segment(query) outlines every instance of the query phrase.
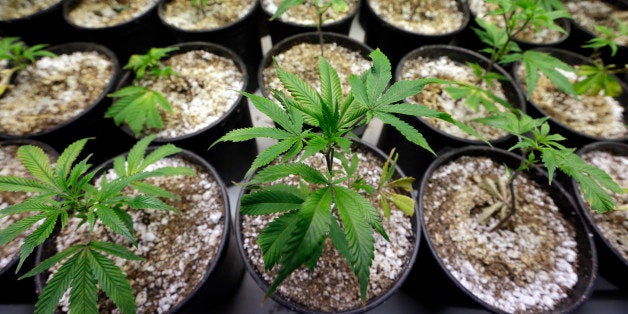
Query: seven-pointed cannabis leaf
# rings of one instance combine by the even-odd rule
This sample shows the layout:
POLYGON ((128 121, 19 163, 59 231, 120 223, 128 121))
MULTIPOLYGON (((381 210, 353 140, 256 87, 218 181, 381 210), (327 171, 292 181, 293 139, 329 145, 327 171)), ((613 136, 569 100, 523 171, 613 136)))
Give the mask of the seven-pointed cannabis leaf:
POLYGON ((27 236, 21 249, 18 270, 36 247, 51 237, 56 226, 65 228, 70 217, 75 217, 88 224, 90 235, 84 242, 70 247, 43 261, 21 278, 34 276, 56 265, 61 265, 43 289, 35 306, 35 313, 52 313, 65 292, 70 289, 70 311, 78 313, 98 313, 98 293, 99 287, 119 308, 123 313, 136 313, 135 302, 131 286, 120 268, 113 263, 111 256, 129 260, 142 260, 127 248, 115 243, 98 241, 91 238, 95 225, 100 224, 135 243, 133 221, 127 211, 131 209, 151 209, 177 211, 156 197, 175 197, 168 192, 141 181, 150 177, 194 174, 193 169, 181 167, 162 168, 145 172, 147 166, 163 158, 182 151, 171 144, 163 146, 146 155, 146 149, 155 136, 149 136, 138 142, 130 151, 126 160, 122 155, 114 159, 114 168, 118 177, 109 182, 104 175, 99 185, 92 182, 101 169, 92 170, 87 158, 75 163, 88 139, 82 139, 68 146, 60 156, 54 166, 41 148, 29 145, 19 147, 17 156, 33 178, 26 178, 11 176, 0 176, 0 191, 31 192, 35 194, 23 202, 0 210, 1 216, 23 213, 32 214, 0 231, 0 245, 4 245, 39 222, 43 222, 27 236), (123 190, 129 185, 144 193, 137 196, 126 196, 123 190))
MULTIPOLYGON (((349 7, 347 3, 343 0, 314 0, 305 5, 314 5, 316 8, 317 20, 316 27, 319 39, 320 53, 322 57, 324 54, 324 43, 322 29, 323 21, 323 17, 326 11, 331 8, 336 12, 343 12, 347 11, 349 7)), ((283 0, 279 5, 276 11, 270 19, 271 21, 279 17, 289 9, 295 6, 305 4, 306 0, 283 0)))
POLYGON ((54 53, 44 50, 48 45, 41 44, 30 47, 15 37, 7 37, 0 40, 0 60, 8 60, 10 68, 2 69, 0 72, 0 97, 4 94, 9 85, 12 78, 16 73, 25 68, 36 60, 36 58, 46 56, 53 57, 57 56, 54 53))
POLYGON ((295 75, 277 67, 278 77, 292 97, 276 90, 272 93, 282 106, 267 98, 243 92, 259 110, 271 118, 280 127, 276 128, 256 127, 233 130, 217 141, 245 141, 260 137, 275 139, 279 141, 260 153, 253 163, 250 173, 256 168, 260 168, 247 184, 250 192, 241 198, 241 213, 247 215, 281 214, 260 233, 258 242, 262 250, 265 268, 270 269, 278 265, 277 276, 266 293, 270 295, 293 272, 303 264, 313 268, 320 257, 327 236, 349 264, 359 282, 362 301, 366 302, 369 273, 374 256, 375 231, 387 239, 380 215, 368 199, 383 198, 386 207, 389 201, 408 214, 414 213, 414 199, 394 192, 392 188, 411 190, 411 178, 393 179, 394 156, 390 157, 378 186, 370 186, 357 175, 358 159, 350 150, 355 136, 351 132, 355 127, 368 123, 374 116, 395 128, 411 142, 432 152, 424 136, 395 115, 427 116, 439 118, 470 130, 467 126, 456 122, 448 115, 424 106, 399 102, 421 91, 430 80, 398 81, 388 88, 391 77, 391 66, 387 58, 378 49, 370 54, 373 61, 372 67, 359 76, 350 75, 351 90, 346 97, 342 96, 338 74, 322 56, 319 60, 320 93, 295 75), (324 157, 326 170, 320 171, 304 163, 304 159, 316 154, 324 157), (301 187, 270 183, 293 174, 299 179, 301 187), (334 160, 341 160, 341 169, 333 168, 334 160), (320 131, 315 132, 308 125, 320 131))
MULTIPOLYGON (((155 128, 159 129, 163 128, 163 122, 160 115, 159 107, 168 112, 172 112, 172 108, 169 102, 160 92, 141 86, 131 84, 107 96, 116 98, 116 100, 107 111, 104 116, 107 118, 113 118, 117 126, 125 122, 137 137, 138 137, 146 124, 147 128, 155 128)), ((175 71, 161 63, 161 59, 167 56, 171 52, 178 50, 178 48, 151 48, 147 54, 143 55, 132 55, 124 68, 133 71, 135 75, 134 83, 140 80, 147 74, 155 78, 167 78, 172 75, 177 75, 175 71)))

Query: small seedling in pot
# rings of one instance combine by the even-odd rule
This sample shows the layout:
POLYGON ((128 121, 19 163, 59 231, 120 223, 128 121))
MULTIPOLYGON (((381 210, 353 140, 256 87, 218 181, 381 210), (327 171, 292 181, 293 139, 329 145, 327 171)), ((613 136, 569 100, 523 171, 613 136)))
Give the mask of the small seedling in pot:
POLYGON ((143 55, 132 55, 124 68, 133 71, 135 77, 132 84, 108 95, 110 97, 116 98, 116 100, 107 111, 104 116, 107 118, 113 118, 117 126, 125 122, 137 137, 138 137, 144 128, 155 128, 159 129, 163 128, 163 122, 160 113, 159 107, 167 112, 172 112, 172 108, 169 102, 160 92, 141 86, 135 85, 143 78, 147 75, 156 79, 165 78, 178 74, 169 67, 164 66, 160 61, 171 52, 178 50, 178 48, 151 48, 147 54, 143 55))
POLYGON ((48 45, 41 44, 30 47, 15 37, 7 37, 0 40, 0 60, 6 60, 11 68, 2 69, 0 72, 0 96, 2 96, 10 85, 11 80, 14 75, 25 68, 36 60, 36 58, 43 57, 57 57, 54 53, 44 50, 48 45))
POLYGON ((280 214, 259 235, 258 242, 261 247, 266 270, 278 266, 277 276, 265 294, 271 295, 287 277, 303 264, 313 269, 322 253, 325 240, 328 236, 333 245, 348 262, 359 282, 362 301, 366 302, 369 273, 374 256, 375 232, 387 239, 380 215, 369 199, 380 198, 384 215, 389 216, 391 203, 411 216, 414 211, 414 200, 396 190, 412 191, 412 178, 393 178, 396 156, 391 155, 385 165, 378 186, 372 186, 358 174, 359 159, 351 149, 355 136, 350 132, 356 127, 367 123, 375 117, 397 129, 409 141, 433 153, 425 139, 419 132, 401 120, 397 115, 423 116, 438 118, 457 125, 471 133, 471 129, 453 119, 447 114, 422 106, 399 102, 419 92, 431 80, 400 81, 387 88, 391 79, 391 66, 387 58, 378 49, 371 53, 372 67, 360 76, 352 75, 350 79, 351 89, 345 98, 342 94, 338 74, 322 56, 319 60, 320 93, 294 74, 285 71, 276 65, 279 78, 292 97, 274 89, 273 94, 281 106, 267 98, 243 92, 259 110, 270 117, 280 127, 276 128, 256 127, 232 130, 215 143, 229 141, 237 142, 260 138, 271 138, 279 141, 260 153, 254 161, 249 173, 259 168, 246 185, 250 192, 241 198, 241 213, 245 215, 280 214), (320 171, 303 162, 307 157, 318 155, 325 159, 326 170, 320 171), (298 178, 301 187, 271 183, 292 175, 298 178), (340 166, 334 167, 334 160, 340 160, 340 166), (310 127, 320 130, 314 133, 310 127))
POLYGON ((0 191, 29 192, 34 194, 23 202, 0 210, 0 216, 27 213, 32 214, 0 231, 0 245, 4 245, 39 222, 43 222, 27 236, 21 250, 18 271, 34 249, 53 235, 55 227, 66 228, 71 217, 77 218, 89 225, 89 235, 82 243, 74 245, 43 261, 20 278, 32 277, 58 264, 57 271, 46 284, 35 306, 35 313, 53 313, 64 293, 69 289, 71 313, 98 313, 98 290, 102 290, 123 313, 136 313, 135 301, 130 283, 121 270, 113 261, 113 257, 136 261, 141 259, 124 246, 115 243, 98 241, 92 237, 95 226, 101 224, 112 232, 120 235, 137 245, 132 219, 127 211, 141 209, 177 211, 157 197, 177 197, 164 190, 144 182, 146 178, 177 175, 194 175, 194 170, 184 167, 168 167, 146 172, 146 167, 163 158, 182 151, 171 144, 163 146, 146 155, 146 149, 155 136, 148 136, 137 143, 131 150, 126 159, 122 156, 115 158, 113 167, 118 177, 110 181, 104 176, 98 185, 92 182, 102 169, 93 169, 89 162, 89 156, 79 162, 75 162, 88 139, 79 140, 66 148, 54 165, 42 149, 29 145, 18 148, 18 157, 33 178, 26 178, 11 176, 0 176, 0 191), (131 186, 142 193, 136 196, 128 196, 124 189, 131 186))
POLYGON ((205 8, 208 6, 212 6, 215 5, 220 4, 224 1, 220 0, 212 0, 214 1, 206 0, 191 0, 193 6, 197 8, 197 11, 201 13, 203 15, 201 16, 206 16, 205 8))
MULTIPOLYGON (((319 39, 320 52, 321 56, 324 56, 324 42, 322 30, 323 21, 323 17, 326 11, 331 8, 336 12, 343 12, 347 11, 349 7, 347 3, 343 0, 314 0, 310 3, 316 7, 317 20, 316 27, 319 39)), ((279 17, 289 9, 292 7, 306 3, 306 0, 285 0, 281 2, 276 11, 270 19, 271 21, 279 17)))
POLYGON ((126 9, 130 8, 131 4, 130 5, 129 0, 108 0, 108 2, 110 6, 115 12, 119 13, 125 10, 126 9))

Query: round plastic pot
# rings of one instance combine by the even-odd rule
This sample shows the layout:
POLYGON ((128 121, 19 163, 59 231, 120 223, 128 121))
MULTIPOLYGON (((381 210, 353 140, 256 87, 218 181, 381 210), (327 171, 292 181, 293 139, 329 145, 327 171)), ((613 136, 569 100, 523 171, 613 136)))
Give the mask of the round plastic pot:
MULTIPOLYGON (((215 141, 233 129, 251 127, 252 124, 247 100, 240 94, 235 104, 218 119, 206 127, 195 132, 172 138, 157 138, 154 143, 170 143, 182 148, 192 151, 206 159, 215 166, 225 182, 241 181, 257 154, 257 149, 255 141, 249 141, 236 143, 230 142, 220 143, 210 149, 208 149, 215 141)), ((245 90, 248 77, 243 60, 232 51, 219 45, 201 42, 191 42, 171 46, 180 48, 173 55, 195 50, 203 50, 233 60, 242 73, 245 83, 242 89, 245 90)), ((126 71, 115 90, 118 90, 132 83, 132 73, 126 71)), ((125 125, 121 128, 127 135, 127 140, 135 141, 135 134, 125 125)))
MULTIPOLYGON (((266 53, 259 66, 257 73, 257 79, 260 91, 264 97, 270 97, 271 94, 269 89, 265 86, 263 72, 265 68, 271 66, 273 62, 273 58, 295 46, 304 43, 315 44, 319 44, 319 38, 318 33, 314 32, 309 33, 304 33, 295 35, 285 39, 273 46, 271 50, 266 53)), ((359 52, 361 56, 370 61, 369 53, 373 52, 371 48, 352 38, 341 34, 327 32, 323 34, 323 39, 325 43, 335 43, 352 51, 359 52)), ((360 126, 353 131, 359 137, 361 137, 365 130, 365 126, 360 126)), ((318 77, 318 72, 316 72, 316 76, 318 77)))
MULTIPOLYGON (((406 140, 397 130, 388 125, 384 125, 377 146, 386 152, 396 148, 400 155, 398 163, 408 174, 417 178, 421 177, 428 166, 435 158, 431 153, 406 140)), ((491 61, 481 55, 460 47, 440 45, 430 45, 416 49, 406 55, 399 63, 395 71, 395 81, 402 80, 402 73, 404 65, 410 60, 420 57, 434 59, 446 56, 455 62, 463 65, 467 62, 474 62, 486 68, 491 61)), ((399 116, 403 120, 411 125, 421 133, 435 152, 448 148, 456 148, 471 145, 484 145, 484 141, 467 139, 452 135, 441 130, 419 117, 399 116)), ((507 77, 509 81, 502 81, 502 87, 507 100, 512 106, 525 112, 525 102, 522 94, 508 73, 499 66, 494 64, 493 71, 507 77)), ((516 143, 516 139, 509 134, 502 137, 488 142, 493 146, 507 149, 516 143)))
MULTIPOLYGON (((35 284, 33 278, 27 278, 20 280, 17 279, 32 269, 35 265, 35 254, 27 257, 18 274, 16 272, 19 261, 19 253, 9 264, 0 270, 0 304, 34 303, 37 298, 35 291, 35 284)), ((20 146, 27 145, 33 145, 41 148, 50 156, 55 159, 60 155, 52 147, 44 143, 37 141, 25 139, 17 139, 15 140, 8 140, 0 141, 0 148, 3 147, 16 145, 20 146)))
POLYGON ((259 3, 257 2, 245 16, 229 24, 217 28, 204 30, 185 30, 167 23, 164 18, 165 14, 165 5, 173 0, 161 0, 158 9, 158 14, 161 22, 164 26, 178 42, 204 41, 219 44, 232 50, 243 59, 249 74, 248 86, 247 91, 254 91, 257 87, 256 74, 259 63, 262 57, 262 50, 259 31, 258 16, 258 9, 259 3))
MULTIPOLYGON (((198 313, 205 312, 214 305, 229 300, 239 285, 243 274, 243 264, 238 255, 237 246, 233 240, 234 235, 232 227, 228 194, 227 189, 214 167, 202 158, 190 151, 184 150, 175 156, 179 157, 187 161, 200 166, 214 178, 220 187, 224 205, 223 215, 224 219, 224 229, 221 236, 221 243, 213 259, 208 265, 202 278, 189 295, 171 309, 168 313, 198 313)), ((36 259, 36 265, 47 258, 57 253, 53 236, 37 248, 36 259)), ((38 296, 42 292, 50 274, 45 272, 34 277, 38 296)), ((113 158, 99 166, 102 173, 113 166, 113 158)), ((148 151, 152 151, 158 147, 149 147, 148 151)), ((137 261, 125 261, 131 263, 137 263, 137 261)))
POLYGON ((62 14, 62 6, 63 0, 62 0, 48 8, 24 17, 8 20, 0 20, 0 34, 12 37, 19 37, 29 45, 42 44, 56 44, 68 41, 73 40, 72 36, 68 36, 69 27, 64 20, 62 14))
MULTIPOLYGON (((367 301, 365 306, 335 313, 351 314, 367 312, 377 307, 382 304, 394 294, 402 285, 408 276, 415 262, 417 254, 419 250, 420 236, 420 225, 418 219, 418 208, 415 206, 415 213, 411 218, 414 241, 413 250, 408 260, 406 267, 401 273, 397 280, 387 291, 376 297, 367 301)), ((234 221, 236 239, 241 257, 248 272, 260 288, 264 291, 268 291, 269 285, 262 277, 250 260, 243 244, 242 230, 240 212, 240 200, 246 191, 246 189, 241 189, 239 196, 238 203, 234 221)), ((291 311, 303 313, 327 313, 310 309, 302 305, 287 299, 275 292, 269 297, 291 311)), ((365 151, 369 151, 377 155, 383 160, 387 160, 387 155, 376 147, 364 142, 356 142, 353 146, 365 151)), ((395 173, 401 177, 405 176, 404 172, 397 166, 395 168, 395 173)), ((416 198, 416 191, 412 193, 412 198, 416 198)), ((248 182, 252 177, 252 175, 247 178, 248 182)))
POLYGON ((130 20, 116 25, 106 27, 96 28, 85 27, 77 24, 69 18, 69 13, 84 0, 66 0, 63 4, 63 17, 70 26, 74 32, 73 36, 81 40, 95 42, 106 46, 116 53, 121 62, 125 63, 132 54, 143 53, 151 47, 161 46, 172 41, 164 33, 161 28, 162 26, 157 15, 157 8, 158 2, 154 3, 149 10, 130 20))
POLYGON ((107 96, 113 89, 117 83, 120 73, 120 69, 118 61, 114 53, 105 47, 94 43, 79 43, 69 43, 51 47, 48 50, 58 55, 79 52, 85 52, 94 51, 106 56, 112 63, 113 74, 109 82, 96 99, 79 114, 72 118, 62 123, 50 128, 37 133, 19 136, 7 134, 0 134, 0 139, 10 139, 27 138, 36 140, 47 143, 58 151, 62 151, 70 144, 79 139, 87 137, 96 137, 95 141, 91 141, 90 146, 94 145, 93 152, 95 161, 100 162, 110 157, 110 145, 116 145, 110 137, 109 133, 113 128, 103 119, 104 113, 111 101, 107 96))
POLYGON ((463 22, 459 29, 451 32, 437 35, 424 34, 408 31, 398 27, 383 19, 375 13, 371 6, 370 1, 366 0, 363 5, 364 9, 361 11, 364 30, 365 32, 365 43, 371 47, 378 48, 387 55, 394 68, 402 57, 414 49, 425 45, 448 44, 460 33, 468 26, 470 15, 467 5, 461 0, 455 0, 458 4, 459 10, 463 12, 464 16, 463 22))
MULTIPOLYGON (((575 230, 578 254, 577 260, 578 264, 578 281, 565 298, 553 308, 551 312, 564 313, 573 311, 585 302, 591 295, 597 274, 598 261, 594 243, 590 236, 585 222, 573 200, 560 184, 554 182, 551 186, 547 185, 548 180, 547 173, 535 168, 528 173, 529 178, 543 188, 556 204, 565 220, 573 226, 575 230)), ((463 156, 480 157, 487 157, 512 169, 517 168, 520 162, 520 157, 504 150, 480 146, 469 146, 452 150, 440 156, 431 164, 421 182, 417 203, 419 207, 420 221, 424 237, 435 261, 450 280, 449 282, 434 283, 440 288, 434 288, 434 291, 449 291, 457 287, 461 291, 467 296, 467 301, 471 300, 476 302, 492 312, 505 313, 505 311, 490 304, 480 299, 462 285, 449 270, 436 251, 427 228, 424 215, 424 205, 423 200, 426 187, 432 175, 437 168, 463 156)))
MULTIPOLYGON (((267 12, 261 4, 260 8, 262 21, 266 21, 267 28, 273 44, 273 46, 289 37, 302 33, 314 32, 317 30, 315 25, 305 25, 283 20, 279 18, 270 21, 270 19, 275 12, 267 12)), ((359 11, 360 5, 361 5, 359 1, 353 11, 349 12, 346 16, 339 20, 329 23, 324 23, 320 29, 324 32, 335 33, 348 35, 353 20, 359 11)))
MULTIPOLYGON (((549 116, 549 122, 552 132, 559 133, 568 139, 562 144, 571 147, 581 147, 591 142, 604 141, 615 141, 624 142, 628 141, 628 136, 617 138, 605 138, 589 135, 573 129, 565 124, 558 121, 553 117, 549 116)), ((535 50, 549 54, 572 66, 587 64, 592 65, 593 63, 590 59, 566 50, 551 48, 540 48, 535 50)), ((620 82, 623 91, 621 95, 615 98, 624 107, 623 116, 624 123, 628 123, 628 86, 622 82, 620 82)), ((533 101, 528 98, 528 113, 535 118, 547 117, 549 115, 533 101)), ((523 92, 525 90, 524 83, 516 74, 516 70, 521 66, 520 62, 513 64, 512 75, 523 92)))
MULTIPOLYGON (((599 273, 606 279, 622 289, 628 289, 628 262, 619 251, 603 234, 600 228, 593 219, 590 207, 583 198, 576 181, 572 179, 570 183, 579 207, 590 227, 595 232, 595 240, 600 263, 599 273)), ((596 142, 587 145, 580 149, 576 154, 582 156, 588 153, 597 151, 606 152, 618 156, 628 157, 628 144, 613 142, 596 142)))

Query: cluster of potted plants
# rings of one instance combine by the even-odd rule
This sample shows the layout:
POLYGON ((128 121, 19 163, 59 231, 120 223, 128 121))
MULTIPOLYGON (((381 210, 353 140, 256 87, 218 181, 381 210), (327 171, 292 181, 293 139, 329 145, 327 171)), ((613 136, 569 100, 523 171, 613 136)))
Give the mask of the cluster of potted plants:
POLYGON ((362 312, 379 306, 404 284, 414 286, 427 279, 416 269, 419 246, 454 285, 487 310, 501 312, 562 312, 577 309, 591 294, 599 269, 605 276, 618 278, 620 288, 628 272, 626 230, 626 161, 628 87, 616 75, 624 73, 628 19, 623 1, 614 6, 582 0, 415 1, 282 0, 26 1, 20 5, 4 0, 25 12, 10 16, 0 8, 0 134, 0 198, 0 243, 3 248, 1 280, 14 284, 35 276, 35 312, 173 312, 206 310, 209 302, 222 302, 234 293, 245 268, 268 297, 292 310, 302 312, 362 312), (53 21, 70 36, 51 35, 52 48, 23 30, 40 28, 44 34, 54 28, 43 24, 53 21), (384 123, 377 147, 358 139, 374 118, 384 123), (358 12, 366 34, 365 44, 343 35, 358 12), (253 126, 248 103, 272 120, 274 127, 253 126), (225 183, 239 182, 238 208, 230 209, 225 183), (274 47, 262 58, 260 29, 268 30, 274 47), (258 153, 254 139, 271 138, 272 144, 258 153), (600 9, 613 17, 594 26, 600 9), (588 58, 560 48, 585 52, 588 58), (589 235, 589 228, 596 231, 595 243, 589 235))

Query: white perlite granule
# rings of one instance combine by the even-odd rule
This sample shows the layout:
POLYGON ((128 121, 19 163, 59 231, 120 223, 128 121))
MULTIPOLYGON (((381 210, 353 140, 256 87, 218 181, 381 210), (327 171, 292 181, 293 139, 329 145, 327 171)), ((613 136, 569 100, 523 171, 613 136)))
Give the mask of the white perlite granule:
MULTIPOLYGON (((313 5, 314 1, 321 2, 318 0, 305 0, 304 4, 298 5, 289 9, 281 15, 278 19, 282 21, 290 22, 296 24, 310 26, 315 26, 318 22, 317 8, 313 5)), ((330 7, 323 15, 323 25, 335 22, 340 20, 351 14, 356 10, 360 0, 345 0, 349 7, 345 12, 336 12, 330 7)), ((278 7, 284 0, 261 0, 262 8, 268 13, 273 16, 278 7)))
MULTIPOLYGON (((439 84, 430 84, 420 93, 407 99, 408 102, 425 105, 437 110, 451 114, 453 118, 467 124, 487 140, 494 140, 507 135, 505 131, 472 121, 478 118, 486 117, 489 112, 481 105, 477 111, 465 104, 466 98, 455 100, 442 89, 446 86, 439 84)), ((437 78, 475 84, 478 80, 472 69, 468 66, 452 61, 449 57, 444 56, 435 59, 420 57, 407 60, 403 65, 401 72, 401 78, 405 80, 412 80, 424 78, 437 78)), ((440 130, 456 137, 467 139, 479 140, 454 125, 436 118, 423 119, 440 130)), ((491 88, 486 82, 482 82, 480 87, 489 90, 498 97, 506 100, 500 81, 491 88)), ((497 108, 502 111, 507 110, 498 103, 497 108)))
POLYGON ((195 50, 178 54, 164 61, 163 64, 172 68, 177 74, 165 79, 161 78, 145 77, 138 84, 160 92, 170 102, 173 112, 159 111, 165 127, 161 130, 150 130, 149 134, 155 134, 161 138, 174 138, 193 133, 207 127, 221 117, 235 105, 240 96, 237 91, 243 89, 244 83, 243 74, 233 60, 202 50, 195 50))
POLYGON ((210 0, 208 5, 192 6, 190 0, 173 0, 165 3, 162 18, 165 22, 178 28, 185 30, 209 30, 233 23, 248 14, 255 7, 256 0, 234 0, 226 1, 210 0))
MULTIPOLYGON (((619 26, 616 22, 624 23, 628 23, 628 11, 618 9, 618 8, 603 1, 597 0, 571 0, 564 3, 567 10, 578 24, 596 35, 602 35, 595 30, 596 25, 602 25, 617 30, 619 26)), ((618 44, 624 46, 628 46, 628 36, 624 35, 612 39, 618 44)))
MULTIPOLYGON (((287 299, 303 305, 313 311, 336 312, 360 307, 359 285, 348 264, 332 245, 327 239, 323 254, 312 272, 302 266, 283 282, 276 291, 287 299)), ((382 236, 374 232, 375 240, 375 252, 373 263, 370 269, 369 286, 367 292, 369 300, 386 292, 395 282, 407 266, 416 240, 414 236, 410 218, 392 206, 390 221, 382 217, 384 228, 389 236, 390 242, 386 241, 382 236)), ((266 216, 242 216, 240 221, 244 249, 253 266, 266 282, 270 283, 274 280, 278 266, 269 272, 265 270, 261 251, 257 242, 258 235, 267 224, 278 215, 268 215, 266 216)), ((366 180, 368 184, 376 186, 381 175, 381 169, 383 162, 380 158, 371 153, 357 152, 359 162, 358 175, 366 180)), ((305 163, 322 171, 326 168, 324 158, 319 155, 305 159, 305 163)), ((279 182, 297 185, 296 177, 291 175, 288 179, 279 182)), ((369 199, 382 215, 379 203, 376 199, 369 199)), ((334 168, 340 170, 340 162, 336 159, 334 163, 334 168)))
POLYGON ((0 100, 0 133, 10 134, 16 136, 21 136, 27 134, 34 134, 67 121, 81 113, 101 95, 112 78, 114 69, 112 61, 105 56, 96 52, 76 52, 69 54, 63 54, 53 58, 49 57, 43 57, 18 73, 14 85, 0 100))
MULTIPOLYGON (((166 313, 184 299, 194 289, 208 270, 221 243, 224 224, 224 201, 220 187, 213 177, 201 167, 177 157, 168 157, 148 167, 145 171, 150 171, 164 167, 192 167, 196 170, 197 176, 175 176, 152 178, 146 182, 166 189, 172 193, 181 197, 181 201, 165 201, 182 212, 179 214, 167 211, 149 210, 126 210, 132 217, 138 243, 137 247, 132 246, 128 240, 104 228, 101 222, 96 224, 93 238, 102 241, 111 241, 128 247, 131 251, 145 259, 144 261, 131 261, 115 258, 114 262, 124 271, 132 286, 138 313, 166 313)), ((87 237, 87 223, 74 232, 81 220, 74 218, 69 220, 68 225, 56 239, 56 249, 60 251, 74 244, 83 243, 87 237)), ((110 300, 104 300, 101 295, 99 302, 100 312, 120 313, 110 300)), ((60 303, 63 311, 68 312, 69 294, 67 291, 60 303)), ((110 169, 106 175, 108 180, 113 180, 117 175, 110 169)), ((57 269, 58 265, 53 268, 53 274, 57 269)))
POLYGON ((22 0, 0 0, 0 21, 9 20, 25 17, 37 12, 47 9, 62 1, 60 0, 32 0, 28 1, 22 0))
POLYGON ((464 13, 459 9, 458 4, 455 0, 429 0, 420 2, 403 0, 369 0, 368 4, 378 16, 389 23, 405 30, 421 34, 435 35, 451 33, 461 28, 464 20, 464 13))
MULTIPOLYGON (((591 210, 590 215, 593 219, 603 235, 621 255, 626 263, 628 260, 628 211, 624 210, 615 210, 607 213, 598 213, 591 210)), ((582 159, 588 163, 593 165, 601 169, 611 176, 621 187, 628 187, 628 156, 615 155, 604 151, 593 151, 583 155, 582 159)), ((620 194, 610 193, 617 206, 626 206, 628 203, 628 193, 620 194)))
POLYGON ((141 15, 151 9, 159 0, 134 0, 118 1, 108 0, 110 1, 96 0, 83 0, 71 10, 68 15, 69 19, 75 24, 87 28, 101 28, 113 26, 127 22, 141 15))

